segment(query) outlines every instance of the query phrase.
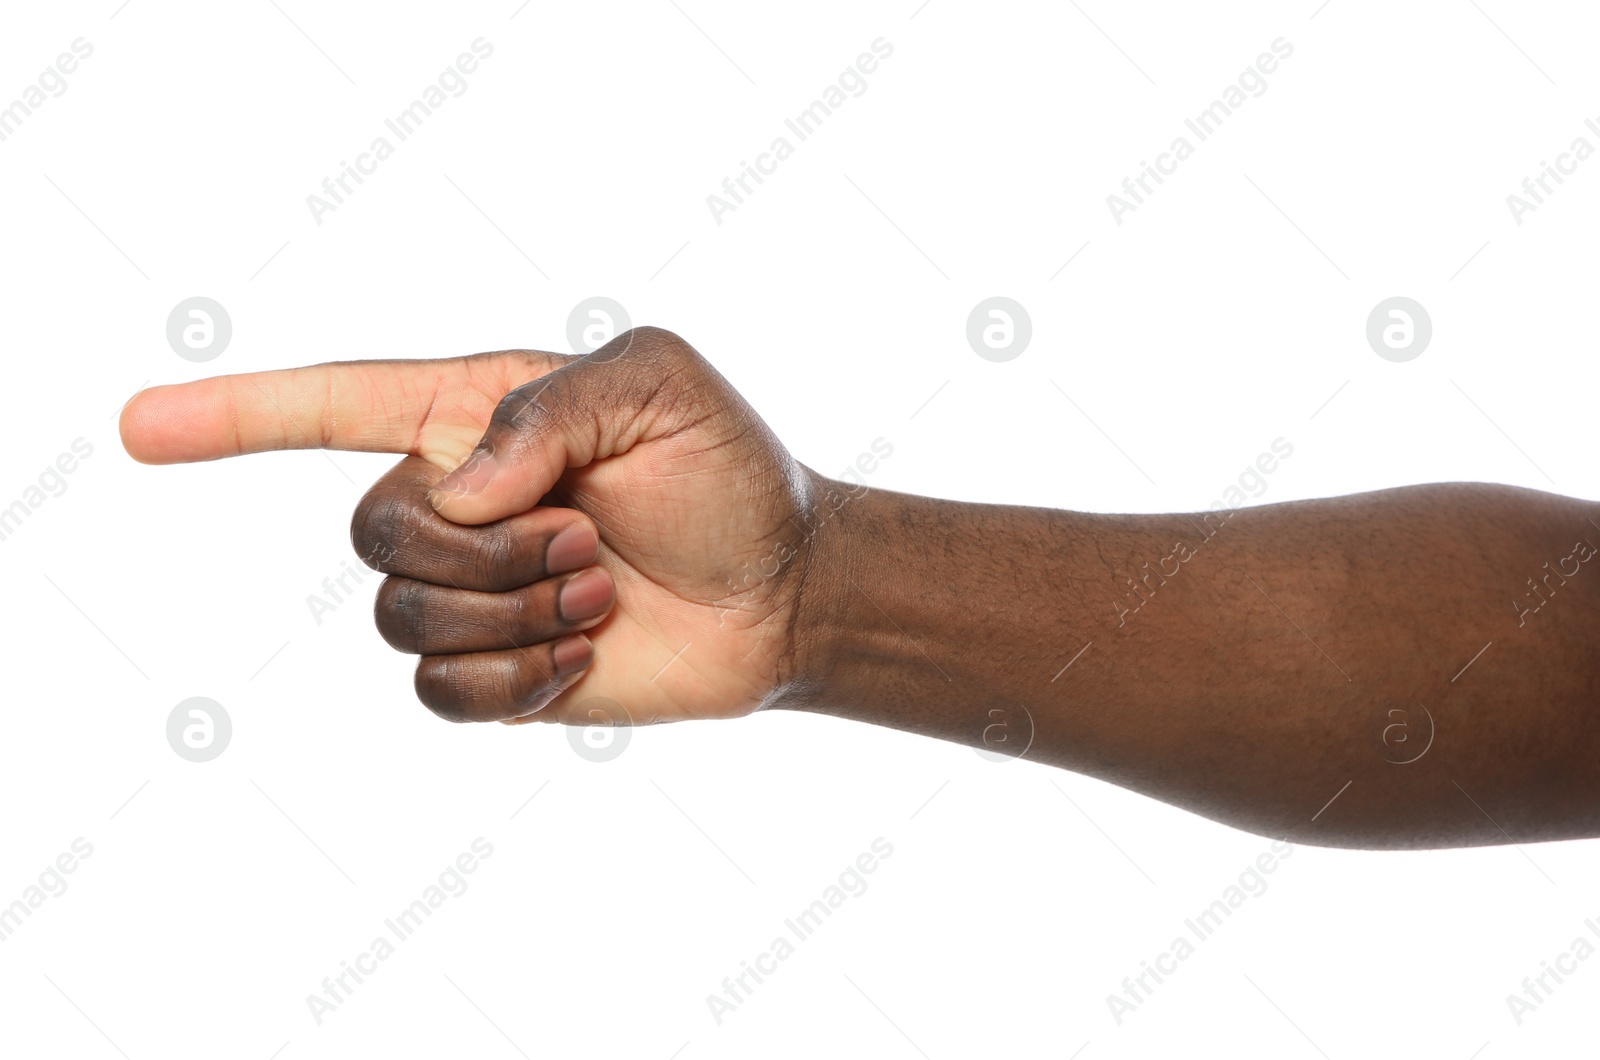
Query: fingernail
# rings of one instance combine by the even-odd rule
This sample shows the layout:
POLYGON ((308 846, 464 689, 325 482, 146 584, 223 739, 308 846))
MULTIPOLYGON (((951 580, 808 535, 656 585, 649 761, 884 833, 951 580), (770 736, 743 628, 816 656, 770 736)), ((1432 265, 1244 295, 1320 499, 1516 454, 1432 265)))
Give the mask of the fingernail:
POLYGON ((557 675, 561 677, 569 676, 589 666, 593 659, 593 648, 589 640, 581 635, 574 635, 559 642, 553 649, 552 653, 557 675))
POLYGON ((558 574, 580 569, 594 563, 598 552, 598 540, 590 527, 580 523, 568 527, 557 534, 548 544, 546 558, 546 570, 548 574, 558 574))
POLYGON ((489 484, 497 469, 497 463, 492 452, 487 449, 480 448, 475 450, 463 463, 444 477, 435 487, 436 492, 446 494, 470 494, 479 492, 489 484))
POLYGON ((597 567, 572 576, 561 588, 558 597, 558 609, 563 620, 570 622, 584 621, 602 614, 611 606, 614 590, 610 577, 597 567))

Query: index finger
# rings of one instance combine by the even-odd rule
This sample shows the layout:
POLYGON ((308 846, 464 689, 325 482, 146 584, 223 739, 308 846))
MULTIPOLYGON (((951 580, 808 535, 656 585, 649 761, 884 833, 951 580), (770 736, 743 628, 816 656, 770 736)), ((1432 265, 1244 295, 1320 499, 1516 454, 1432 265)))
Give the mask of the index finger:
POLYGON ((379 360, 328 363, 309 367, 218 377, 181 384, 151 387, 135 395, 123 409, 119 425, 125 449, 138 461, 155 464, 201 461, 272 450, 322 448, 416 455, 449 469, 466 457, 477 442, 499 399, 517 386, 544 375, 569 359, 560 355, 518 350, 438 360, 379 360))

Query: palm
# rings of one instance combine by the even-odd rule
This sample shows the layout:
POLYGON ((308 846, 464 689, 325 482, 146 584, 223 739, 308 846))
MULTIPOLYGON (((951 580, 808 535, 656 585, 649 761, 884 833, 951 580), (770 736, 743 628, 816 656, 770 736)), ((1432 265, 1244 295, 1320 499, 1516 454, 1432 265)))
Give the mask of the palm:
POLYGON ((601 529, 601 563, 618 583, 617 608, 590 636, 596 647, 597 665, 536 719, 575 723, 589 720, 588 698, 604 697, 624 706, 634 723, 737 716, 753 710, 774 685, 779 657, 786 647, 788 591, 771 555, 766 536, 796 513, 788 492, 750 489, 752 474, 770 483, 784 481, 775 454, 752 449, 748 439, 708 448, 703 438, 679 435, 671 439, 644 443, 619 456, 568 472, 550 499, 588 514, 601 529), (752 505, 751 496, 767 498, 752 505))

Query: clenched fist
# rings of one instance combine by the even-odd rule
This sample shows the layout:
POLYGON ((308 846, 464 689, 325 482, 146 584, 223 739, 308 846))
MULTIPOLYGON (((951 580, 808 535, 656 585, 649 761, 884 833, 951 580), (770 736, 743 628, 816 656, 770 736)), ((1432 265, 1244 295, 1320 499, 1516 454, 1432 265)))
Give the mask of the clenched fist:
POLYGON ((148 464, 200 460, 273 449, 323 447, 408 454, 360 502, 351 525, 355 548, 368 565, 389 575, 377 595, 377 625, 390 645, 422 657, 415 676, 418 697, 441 717, 459 721, 521 720, 592 721, 584 704, 604 698, 623 706, 631 724, 744 715, 770 699, 799 672, 799 606, 813 554, 811 537, 845 490, 797 464, 732 387, 689 345, 668 331, 639 327, 584 358, 514 350, 446 360, 352 362, 146 389, 130 402, 120 420, 125 447, 148 464))

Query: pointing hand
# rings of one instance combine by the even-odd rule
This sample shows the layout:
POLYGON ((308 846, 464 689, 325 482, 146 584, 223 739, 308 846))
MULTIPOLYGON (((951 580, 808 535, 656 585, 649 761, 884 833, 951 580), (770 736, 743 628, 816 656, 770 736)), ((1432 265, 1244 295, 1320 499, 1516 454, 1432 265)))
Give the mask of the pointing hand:
POLYGON ((316 447, 406 454, 358 504, 351 533, 363 561, 389 575, 377 596, 377 626, 392 646, 422 656, 415 679, 419 698, 452 721, 545 720, 587 724, 597 710, 615 724, 739 716, 757 708, 797 673, 797 609, 813 558, 808 529, 841 489, 796 463, 733 388, 687 343, 663 330, 639 327, 585 358, 514 350, 445 360, 347 362, 150 388, 133 398, 121 417, 122 438, 129 453, 146 464, 194 461, 272 450, 316 447))

